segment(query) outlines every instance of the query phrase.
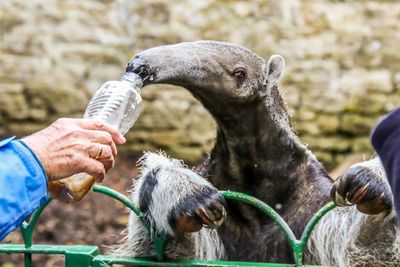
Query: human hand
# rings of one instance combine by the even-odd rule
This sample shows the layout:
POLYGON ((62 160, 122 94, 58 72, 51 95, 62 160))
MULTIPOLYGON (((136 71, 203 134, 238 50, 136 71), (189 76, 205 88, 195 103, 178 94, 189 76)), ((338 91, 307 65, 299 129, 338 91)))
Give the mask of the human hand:
POLYGON ((97 181, 101 182, 104 178, 105 174, 114 164, 115 158, 117 154, 116 144, 123 144, 125 139, 117 129, 103 122, 89 119, 73 119, 63 118, 56 121, 48 127, 21 140, 28 145, 41 161, 44 167, 50 182, 69 177, 74 174, 84 172, 94 177, 97 181))

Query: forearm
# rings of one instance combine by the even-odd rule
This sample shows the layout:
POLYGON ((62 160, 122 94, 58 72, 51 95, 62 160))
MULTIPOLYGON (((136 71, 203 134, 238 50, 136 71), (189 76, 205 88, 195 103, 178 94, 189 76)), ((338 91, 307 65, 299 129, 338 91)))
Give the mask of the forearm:
POLYGON ((46 174, 40 162, 35 155, 22 141, 8 139, 0 142, 0 240, 22 223, 24 219, 28 216, 47 199, 47 179, 46 174))

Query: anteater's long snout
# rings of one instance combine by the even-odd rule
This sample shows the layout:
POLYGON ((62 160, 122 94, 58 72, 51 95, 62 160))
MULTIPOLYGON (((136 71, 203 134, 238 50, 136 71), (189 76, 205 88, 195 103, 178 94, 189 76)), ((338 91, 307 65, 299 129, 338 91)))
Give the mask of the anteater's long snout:
POLYGON ((130 60, 126 68, 126 72, 132 72, 138 74, 141 78, 143 82, 150 82, 154 81, 155 76, 155 72, 152 72, 148 62, 145 57, 139 54, 138 54, 130 60))
POLYGON ((142 51, 133 57, 129 62, 126 69, 127 72, 133 72, 137 74, 142 78, 144 85, 152 83, 162 83, 178 85, 183 85, 192 82, 198 78, 204 76, 203 70, 206 67, 201 65, 201 60, 205 55, 200 48, 190 43, 184 43, 180 44, 170 45, 157 47, 142 51))
POLYGON ((187 57, 181 57, 179 50, 174 46, 161 46, 145 50, 141 52, 136 55, 130 60, 126 69, 127 72, 133 72, 139 75, 142 79, 144 84, 155 83, 161 83, 168 82, 170 78, 174 78, 177 74, 179 77, 179 72, 182 71, 179 66, 179 63, 183 61, 187 57))

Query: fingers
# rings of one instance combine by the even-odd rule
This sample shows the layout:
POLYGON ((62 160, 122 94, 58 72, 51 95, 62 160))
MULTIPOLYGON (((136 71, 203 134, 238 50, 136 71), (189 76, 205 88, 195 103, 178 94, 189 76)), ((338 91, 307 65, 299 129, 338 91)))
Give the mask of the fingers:
POLYGON ((106 171, 106 174, 110 168, 111 169, 114 165, 114 161, 110 160, 97 160, 99 161, 103 164, 106 171))
POLYGON ((105 177, 106 169, 103 163, 94 159, 90 158, 86 158, 88 159, 82 164, 82 168, 81 172, 84 172, 92 176, 97 180, 95 181, 103 181, 104 177, 105 177))
MULTIPOLYGON (((89 158, 93 159, 99 162, 104 165, 103 166, 105 171, 105 173, 114 166, 115 159, 113 154, 114 154, 111 147, 109 146, 96 143, 93 143, 88 147, 87 152, 89 158)), ((96 176, 96 182, 102 182, 104 177, 100 176, 96 176)))
POLYGON ((116 144, 122 144, 126 142, 126 140, 118 130, 110 125, 106 123, 97 120, 87 119, 83 119, 79 120, 76 120, 77 125, 85 129, 90 130, 96 130, 105 131, 111 134, 112 138, 116 144))
POLYGON ((97 160, 109 160, 114 161, 115 157, 114 156, 115 152, 113 150, 110 146, 97 143, 91 143, 87 146, 86 151, 88 156, 97 160))
POLYGON ((110 146, 111 147, 113 156, 116 157, 117 155, 117 150, 116 145, 113 140, 111 134, 110 134, 107 132, 96 130, 84 130, 89 138, 90 141, 94 143, 98 143, 110 146))
POLYGON ((49 178, 50 181, 62 179, 80 172, 85 172, 96 177, 96 181, 101 181, 108 170, 113 167, 115 159, 117 155, 117 149, 116 145, 124 143, 125 139, 117 129, 105 123, 89 119, 80 119, 60 118, 50 126, 22 140, 31 148, 41 161, 49 178))

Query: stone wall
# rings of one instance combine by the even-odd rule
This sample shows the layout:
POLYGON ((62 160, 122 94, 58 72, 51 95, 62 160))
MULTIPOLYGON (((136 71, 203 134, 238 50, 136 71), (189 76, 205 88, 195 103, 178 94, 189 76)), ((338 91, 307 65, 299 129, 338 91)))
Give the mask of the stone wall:
MULTIPOLYGON (((352 153, 364 154, 369 158, 371 150, 368 140, 369 131, 380 116, 400 103, 399 93, 400 85, 400 1, 362 1, 267 0, 261 1, 183 0, 127 0, 123 1, 35 0, 1 0, 0 8, 0 137, 13 134, 24 135, 41 128, 61 116, 81 116, 92 92, 106 80, 117 79, 123 71, 128 59, 138 51, 158 45, 202 39, 210 39, 234 42, 247 47, 266 58, 275 52, 285 56, 287 68, 281 87, 291 111, 295 128, 306 142, 330 168, 352 153)), ((144 150, 163 149, 175 156, 196 162, 212 146, 215 128, 214 123, 202 106, 183 89, 169 86, 152 86, 143 90, 145 105, 144 113, 128 136, 129 143, 121 149, 134 153, 144 150)))

